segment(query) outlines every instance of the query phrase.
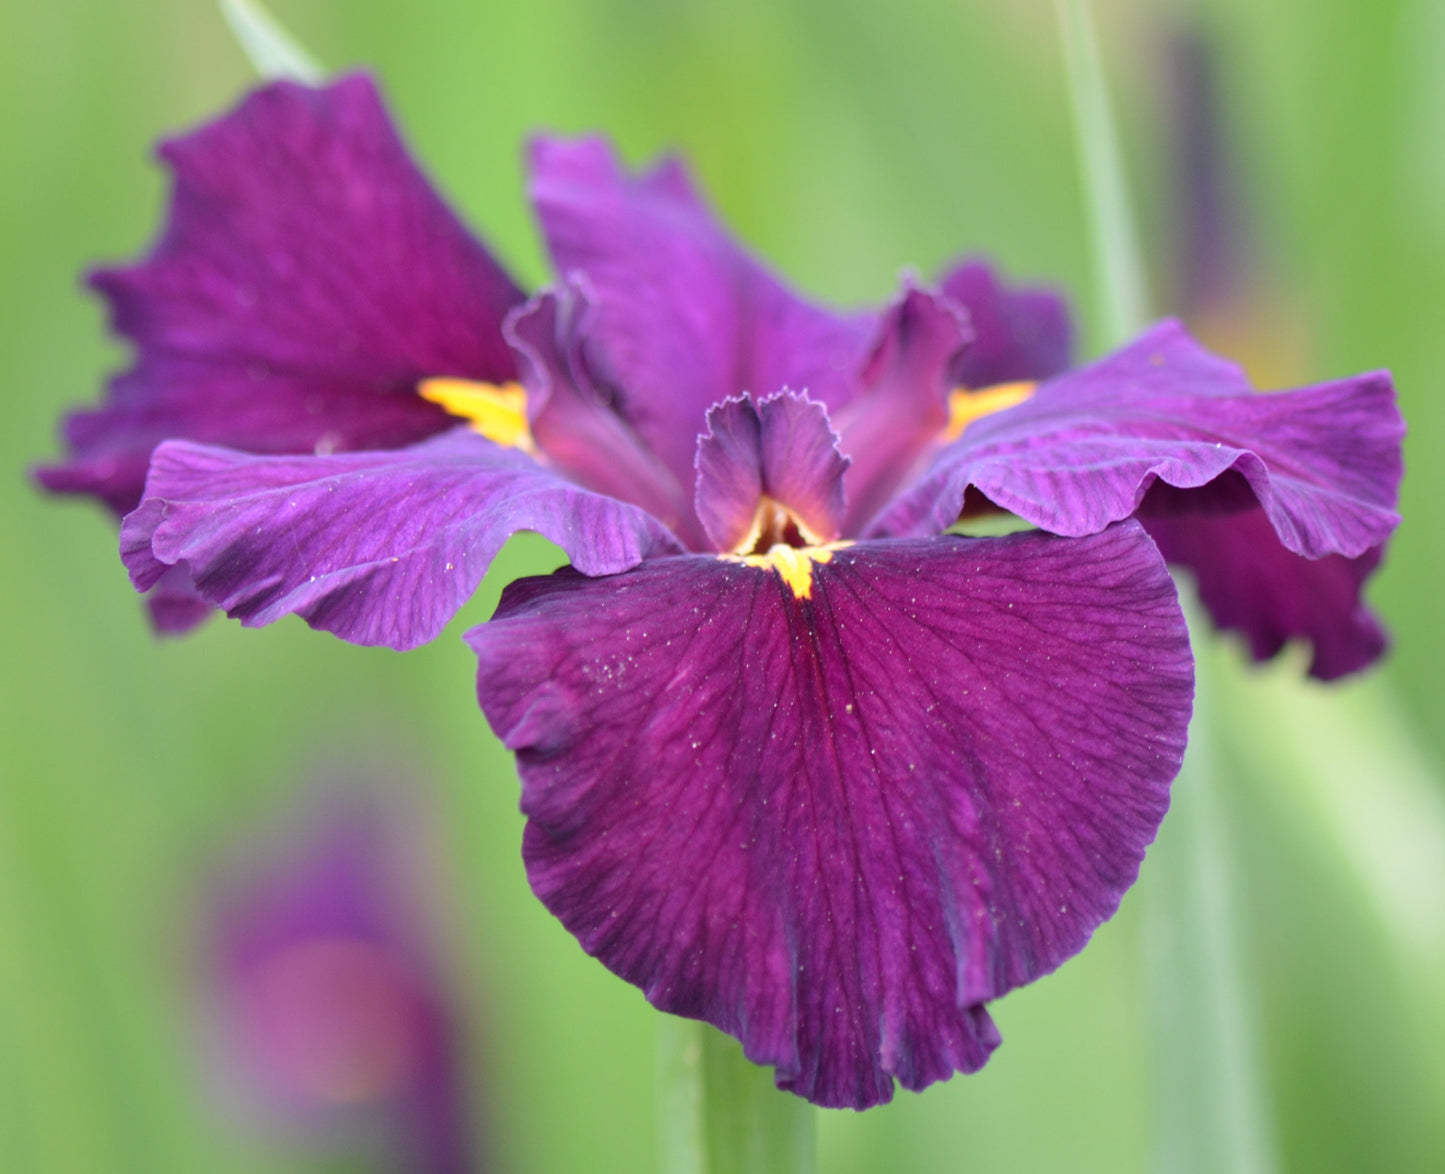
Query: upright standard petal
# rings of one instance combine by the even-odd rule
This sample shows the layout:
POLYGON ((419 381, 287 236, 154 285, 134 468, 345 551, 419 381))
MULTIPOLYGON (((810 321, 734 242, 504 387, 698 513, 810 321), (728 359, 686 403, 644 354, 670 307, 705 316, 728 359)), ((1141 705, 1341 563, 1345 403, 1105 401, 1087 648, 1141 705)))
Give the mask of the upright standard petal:
POLYGON ((669 159, 638 179, 626 175, 605 143, 592 139, 571 142, 543 139, 532 145, 530 193, 560 277, 583 273, 596 299, 596 327, 584 341, 586 359, 596 381, 616 396, 620 412, 683 485, 691 485, 696 440, 710 406, 747 391, 761 397, 791 386, 831 409, 851 397, 855 373, 865 361, 875 329, 872 315, 838 315, 802 301, 729 238, 700 198, 681 164, 669 159))
POLYGON ((944 294, 958 303, 967 313, 973 337, 968 347, 958 355, 950 370, 953 386, 973 389, 1020 381, 1039 381, 1063 373, 1070 365, 1073 343, 1073 330, 1066 302, 1056 291, 1040 288, 1011 289, 1005 286, 988 263, 976 257, 958 264, 943 276, 939 285, 944 294))
POLYGON ((150 255, 137 265, 94 273, 92 282, 111 304, 114 327, 137 344, 138 364, 112 383, 104 406, 75 414, 66 423, 69 459, 38 474, 53 491, 95 495, 122 514, 138 502, 151 450, 163 439, 188 438, 259 452, 311 452, 403 446, 452 426, 443 411, 412 394, 419 379, 440 375, 494 381, 514 378, 514 362, 501 334, 502 318, 523 297, 513 282, 443 203, 406 153, 370 79, 355 75, 318 89, 281 81, 251 94, 231 115, 162 146, 159 154, 175 175, 169 222, 150 255))
POLYGON ((621 410, 616 396, 594 381, 582 350, 595 318, 595 301, 582 275, 575 275, 556 290, 545 290, 508 319, 506 331, 517 353, 526 395, 531 433, 552 464, 586 487, 641 507, 668 526, 693 549, 705 548, 705 539, 692 510, 692 481, 680 482, 649 448, 621 410))
POLYGON ((917 470, 917 463, 937 444, 937 437, 949 419, 949 369, 969 343, 970 329, 950 300, 918 288, 907 279, 901 293, 882 315, 868 361, 859 372, 854 397, 832 414, 842 450, 853 462, 848 477, 848 509, 843 531, 853 536, 917 470))
POLYGON ((433 639, 474 591, 493 558, 511 533, 534 529, 563 548, 580 571, 607 575, 632 567, 648 555, 675 552, 679 544, 661 524, 636 507, 597 495, 564 481, 519 451, 501 447, 464 428, 401 450, 324 456, 259 456, 185 442, 168 442, 156 450, 143 504, 122 525, 120 551, 138 590, 148 590, 173 567, 184 567, 202 597, 250 626, 264 625, 292 613, 353 643, 407 649, 433 639))
POLYGON ((467 636, 479 657, 478 698, 494 730, 518 756, 527 818, 524 853, 534 891, 590 951, 664 1010, 704 1019, 739 1038, 751 1060, 775 1066, 779 1085, 822 1105, 864 1107, 891 1098, 895 1078, 911 1090, 981 1065, 999 1039, 981 1004, 1060 965, 1115 910, 1154 835, 1181 760, 1192 697, 1192 660, 1173 586, 1153 544, 1133 522, 1072 542, 1034 533, 999 539, 892 540, 795 553, 810 563, 807 593, 780 567, 697 556, 650 560, 623 576, 589 580, 570 570, 510 585, 493 620, 467 636))
POLYGON ((968 486, 1042 529, 1067 536, 1093 533, 1136 512, 1227 512, 1259 504, 1285 549, 1312 559, 1331 554, 1357 557, 1386 540, 1395 526, 1403 427, 1388 374, 1376 373, 1287 392, 1256 394, 1236 367, 1207 354, 1174 323, 1162 323, 1113 356, 1043 384, 1020 404, 976 420, 940 452, 929 471, 899 497, 871 528, 872 533, 898 535, 938 532, 958 517, 968 486))
POLYGON ((707 415, 708 432, 697 441, 697 513, 716 550, 737 552, 766 551, 776 543, 800 537, 812 544, 831 542, 840 535, 844 511, 844 475, 849 466, 822 405, 798 393, 785 392, 758 400, 746 395, 717 405, 707 415))

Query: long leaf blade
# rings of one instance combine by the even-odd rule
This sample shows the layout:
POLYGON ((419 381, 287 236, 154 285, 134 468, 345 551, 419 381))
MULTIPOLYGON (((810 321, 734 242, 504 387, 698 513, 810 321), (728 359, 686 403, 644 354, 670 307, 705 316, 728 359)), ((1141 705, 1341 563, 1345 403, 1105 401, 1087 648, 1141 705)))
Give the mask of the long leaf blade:
POLYGON ((1055 0, 1062 39, 1094 257, 1102 341, 1106 349, 1116 347, 1145 326, 1148 313, 1147 286, 1132 206, 1090 9, 1085 0, 1055 0))
POLYGON ((220 0, 222 12, 237 41, 259 75, 266 80, 287 79, 315 85, 324 80, 325 70, 276 20, 257 0, 220 0))

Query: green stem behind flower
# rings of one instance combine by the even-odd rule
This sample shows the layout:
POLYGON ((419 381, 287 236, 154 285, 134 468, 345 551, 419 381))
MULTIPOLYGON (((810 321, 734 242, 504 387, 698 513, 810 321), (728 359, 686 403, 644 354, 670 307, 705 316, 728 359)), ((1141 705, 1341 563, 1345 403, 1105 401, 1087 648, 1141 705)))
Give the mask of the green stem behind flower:
MULTIPOLYGON (((1270 1126, 1255 1049, 1254 1008, 1244 979, 1234 879, 1238 872, 1229 851, 1218 737, 1214 724, 1212 657, 1197 658, 1196 700, 1186 761, 1173 787, 1171 810, 1151 853, 1141 886, 1144 902, 1144 976, 1152 1049, 1156 1114, 1152 1169, 1165 1174, 1266 1174, 1275 1168, 1270 1126)), ((1185 608, 1193 633, 1208 632, 1197 608, 1185 608)))
POLYGON ((1056 13, 1062 37, 1096 276, 1096 296, 1100 338, 1106 350, 1120 345, 1146 325, 1148 310, 1147 286, 1131 201, 1089 5, 1085 0, 1056 0, 1056 13))
POLYGON ((775 1088, 770 1072, 747 1061, 738 1043, 702 1022, 663 1015, 659 1022, 658 1094, 658 1132, 662 1174, 809 1174, 816 1169, 816 1110, 804 1100, 775 1088))
MULTIPOLYGON (((1153 1168, 1163 1174, 1265 1174, 1275 1168, 1271 1128, 1252 1042, 1253 1011, 1244 974, 1219 791, 1220 761, 1211 727, 1209 659, 1196 657, 1196 700, 1185 764, 1173 786, 1172 808, 1149 857, 1140 886, 1146 908, 1144 981, 1150 1018, 1156 1109, 1153 1168)), ((1119 346, 1147 322, 1147 293, 1137 234, 1092 21, 1086 0, 1055 0, 1070 85, 1096 267, 1098 304, 1105 348, 1119 346)), ((1185 612, 1197 646, 1210 628, 1198 609, 1185 612)))
POLYGON ((223 15, 242 49, 260 76, 265 80, 287 79, 314 85, 320 84, 326 75, 324 69, 270 14, 257 0, 219 0, 223 15))

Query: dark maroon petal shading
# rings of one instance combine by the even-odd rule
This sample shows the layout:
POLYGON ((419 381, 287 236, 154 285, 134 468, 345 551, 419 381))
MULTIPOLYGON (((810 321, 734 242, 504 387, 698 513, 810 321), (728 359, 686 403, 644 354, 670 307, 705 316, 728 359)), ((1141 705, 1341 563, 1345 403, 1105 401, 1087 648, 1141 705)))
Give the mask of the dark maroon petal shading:
POLYGON ((708 432, 697 441, 697 513, 716 550, 741 550, 752 530, 765 497, 788 510, 805 527, 812 542, 829 542, 839 537, 844 513, 844 475, 849 466, 822 405, 799 393, 785 392, 763 398, 739 397, 715 406, 707 415, 708 432))
POLYGON ((874 533, 899 535, 938 532, 958 518, 967 486, 973 485, 994 503, 1051 532, 1070 536, 1092 533, 1137 511, 1226 512, 1259 504, 1285 549, 1312 559, 1335 553, 1355 558, 1385 541, 1395 526, 1403 428, 1388 373, 1375 373, 1287 392, 1254 394, 1239 369, 1205 352, 1175 323, 1162 323, 1122 350, 1090 366, 1049 381, 1024 403, 971 423, 960 439, 942 450, 929 471, 897 499, 871 528, 874 533))
POLYGON ((137 589, 148 590, 173 567, 185 567, 201 596, 249 626, 262 626, 292 613, 353 643, 407 649, 434 638, 476 588, 492 559, 511 533, 534 529, 563 548, 580 571, 605 575, 628 569, 647 556, 679 550, 676 540, 655 520, 636 507, 591 493, 559 478, 517 450, 502 448, 463 427, 404 450, 324 456, 260 456, 185 442, 168 442, 156 450, 144 501, 122 524, 121 553, 137 589))
POLYGON ((150 256, 134 266, 97 271, 91 281, 111 305, 113 326, 138 346, 137 366, 113 382, 103 407, 74 414, 66 423, 67 461, 39 472, 41 483, 56 492, 95 494, 121 514, 138 502, 150 452, 164 438, 189 438, 257 452, 311 452, 403 446, 452 426, 444 412, 413 394, 418 379, 437 375, 497 381, 513 378, 515 364, 500 332, 504 315, 523 298, 515 284, 442 202, 405 151, 370 79, 353 75, 318 89, 281 81, 255 92, 222 119, 160 146, 160 156, 175 174, 169 220, 150 256))
POLYGON ((696 442, 709 407, 746 391, 762 397, 787 387, 802 391, 831 409, 851 397, 854 376, 867 356, 875 330, 873 315, 840 315, 802 301, 725 234, 679 161, 670 158, 640 177, 627 176, 604 141, 538 139, 532 146, 530 192, 559 277, 584 274, 596 306, 595 325, 581 345, 594 382, 616 397, 617 409, 683 486, 691 486, 696 442))
POLYGON ((1258 507, 1230 515, 1165 515, 1145 517, 1143 522, 1168 562, 1187 568, 1195 576, 1201 600, 1218 627, 1243 634, 1254 660, 1268 660, 1292 640, 1306 639, 1314 649, 1308 673, 1321 680, 1334 680, 1367 667, 1382 655, 1389 644, 1385 631, 1361 600, 1363 585, 1380 563, 1383 548, 1375 547, 1355 559, 1333 554, 1312 560, 1290 553, 1280 544, 1264 512, 1258 507))
POLYGON ((1009 289, 998 278, 991 265, 979 258, 970 258, 944 274, 940 282, 941 291, 966 310, 974 339, 957 357, 949 372, 954 387, 976 389, 1007 382, 1043 380, 1062 373, 1070 366, 1073 344, 1073 328, 1065 298, 1053 290, 1041 288, 1009 289))
POLYGON ((868 362, 858 373, 856 396, 832 413, 842 451, 853 461, 847 480, 848 509, 843 533, 854 536, 916 471, 920 459, 934 447, 948 421, 949 367, 970 339, 969 329, 949 300, 917 287, 906 279, 903 290, 881 316, 868 362))
POLYGON ((911 1090, 981 1065, 999 1039, 981 1004, 1058 967, 1115 909, 1156 831, 1181 760, 1192 699, 1192 662, 1182 616, 1163 560, 1136 522, 1073 541, 1030 532, 999 539, 940 538, 857 543, 813 565, 810 593, 802 599, 773 570, 702 555, 650 560, 622 576, 589 580, 570 570, 510 585, 493 620, 467 634, 479 657, 478 699, 495 731, 517 755, 528 822, 523 850, 534 890, 588 950, 666 1011, 704 1019, 739 1038, 751 1060, 777 1067, 778 1084, 822 1105, 864 1107, 891 1098, 894 1077, 911 1090))
POLYGON ((615 396, 594 384, 582 353, 582 344, 591 326, 595 311, 583 278, 576 276, 556 290, 544 291, 509 318, 506 331, 518 354, 521 377, 526 389, 530 429, 536 442, 551 462, 583 486, 639 506, 664 523, 696 550, 707 544, 693 512, 691 479, 685 488, 655 456, 619 410, 615 396))

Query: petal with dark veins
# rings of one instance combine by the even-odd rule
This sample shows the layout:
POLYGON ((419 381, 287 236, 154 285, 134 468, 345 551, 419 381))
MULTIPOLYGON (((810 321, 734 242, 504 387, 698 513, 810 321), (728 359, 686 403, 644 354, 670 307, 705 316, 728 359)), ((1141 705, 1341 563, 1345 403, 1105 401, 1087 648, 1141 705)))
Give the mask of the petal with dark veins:
POLYGON ((1363 586, 1381 562, 1382 548, 1376 547, 1355 558, 1331 555, 1312 560, 1289 552, 1279 541, 1262 510, 1258 508, 1221 516, 1179 514, 1146 516, 1142 520, 1167 561, 1191 572, 1197 582, 1200 599, 1218 628, 1241 633, 1254 660, 1269 660, 1293 640, 1307 640, 1312 650, 1309 674, 1320 680, 1333 680, 1369 667, 1385 652, 1389 642, 1383 627, 1362 601, 1363 586))
POLYGON ((532 146, 529 191, 560 278, 583 274, 596 302, 595 326, 584 341, 586 359, 596 381, 616 395, 619 411, 683 486, 691 486, 696 441, 710 406, 746 392, 763 397, 789 386, 833 409, 852 395, 855 374, 866 359, 875 330, 874 314, 838 314, 805 301, 786 287, 725 232, 679 162, 670 158, 639 177, 628 176, 603 140, 538 139, 532 146))
POLYGON ((281 81, 252 93, 231 114, 161 146, 160 155, 175 176, 169 219, 151 254, 134 266, 96 271, 91 282, 110 303, 114 328, 135 342, 139 361, 113 382, 103 406, 71 415, 64 428, 71 455, 37 474, 47 489, 98 496, 119 514, 138 503, 151 450, 163 440, 185 438, 258 452, 309 452, 401 447, 452 427, 451 419, 413 393, 418 380, 442 375, 497 382, 514 378, 514 360, 502 337, 502 319, 523 297, 517 286, 441 200, 406 152, 370 79, 352 75, 319 89, 281 81))
MULTIPOLYGON (((822 405, 799 393, 785 392, 757 400, 746 395, 717 405, 707 413, 708 432, 699 438, 697 449, 697 513, 715 549, 726 551, 747 550, 760 541, 760 531, 782 522, 762 515, 779 507, 810 543, 828 543, 839 537, 844 513, 844 475, 849 466, 822 405)), ((762 550, 772 544, 762 537, 762 550)))
POLYGON ((937 533, 957 520, 969 485, 1026 521, 1056 534, 1075 536, 1093 533, 1138 511, 1221 512, 1259 505, 1285 549, 1312 559, 1333 553, 1355 558, 1385 541, 1396 526, 1403 427, 1388 374, 1375 373, 1286 392, 1255 394, 1238 368, 1205 352, 1176 323, 1163 323, 1110 357, 1042 384, 1026 401, 971 422, 959 440, 942 448, 928 471, 889 505, 869 531, 880 536, 937 533))
POLYGON ((606 575, 630 568, 649 555, 675 552, 679 544, 661 524, 636 507, 601 496, 563 480, 517 450, 498 446, 464 427, 403 450, 326 456, 259 456, 185 442, 168 442, 156 450, 143 504, 121 525, 121 553, 137 589, 148 590, 174 567, 184 567, 202 597, 250 626, 262 626, 292 613, 353 643, 410 649, 435 637, 476 588, 491 561, 512 533, 532 529, 562 547, 582 572, 606 575))
POLYGON ((682 483, 659 460, 623 415, 616 396, 594 382, 583 349, 595 318, 595 302, 582 275, 575 275, 558 289, 543 291, 508 320, 506 331, 519 356, 532 435, 551 462, 585 487, 642 507, 669 527, 693 549, 706 549, 706 542, 692 509, 693 480, 682 483))
POLYGON ((1077 541, 1039 535, 870 542, 814 553, 811 592, 801 598, 773 568, 696 555, 650 560, 624 575, 589 580, 570 570, 509 586, 493 620, 467 635, 479 658, 478 697, 489 722, 518 759, 528 824, 523 849, 533 889, 590 952, 666 1011, 706 1020, 739 1038, 751 1060, 776 1067, 777 1084, 822 1105, 862 1107, 890 1099, 895 1079, 911 1090, 982 1065, 999 1039, 981 1004, 1058 967, 1115 910, 1162 818, 1183 751, 1192 698, 1192 659, 1174 588, 1154 545, 1132 521, 1077 541))

